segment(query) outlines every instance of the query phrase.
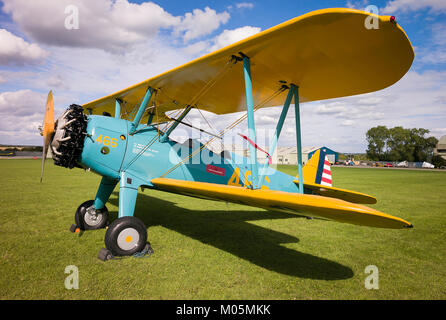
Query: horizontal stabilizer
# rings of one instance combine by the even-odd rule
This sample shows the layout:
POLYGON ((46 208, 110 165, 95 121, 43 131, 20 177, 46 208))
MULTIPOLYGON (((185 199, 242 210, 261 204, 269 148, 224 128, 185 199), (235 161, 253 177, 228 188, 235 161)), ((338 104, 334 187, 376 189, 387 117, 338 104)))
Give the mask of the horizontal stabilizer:
MULTIPOLYGON (((311 190, 313 194, 335 198, 355 203, 368 204, 374 204, 377 202, 376 198, 369 195, 358 192, 348 190, 334 187, 332 185, 332 180, 330 164, 323 148, 317 150, 309 160, 308 160, 303 169, 303 180, 304 188, 311 190)), ((292 181, 297 185, 299 185, 299 180, 297 175, 296 180, 292 181)))
MULTIPOLYGON (((354 191, 333 187, 323 185, 304 182, 304 187, 309 189, 313 191, 313 193, 322 196, 335 198, 343 200, 350 202, 364 204, 374 204, 378 202, 375 197, 362 193, 354 191)), ((297 179, 293 181, 297 185, 300 183, 297 179)))
POLYGON ((243 204, 266 209, 283 211, 319 217, 340 222, 366 226, 397 229, 413 227, 410 223, 402 219, 386 214, 365 206, 348 202, 343 200, 320 196, 261 189, 255 190, 232 186, 201 182, 187 181, 164 178, 156 178, 150 181, 157 189, 170 192, 192 196, 243 204))

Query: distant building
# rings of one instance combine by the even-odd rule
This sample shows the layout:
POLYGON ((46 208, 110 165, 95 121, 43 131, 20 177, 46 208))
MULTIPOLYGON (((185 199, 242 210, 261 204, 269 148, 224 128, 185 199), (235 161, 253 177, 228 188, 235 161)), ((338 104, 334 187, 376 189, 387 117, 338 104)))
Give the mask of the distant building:
POLYGON ((439 141, 436 148, 434 150, 434 156, 437 155, 438 155, 445 159, 446 161, 446 136, 442 136, 439 141))
MULTIPOLYGON (((278 147, 276 153, 276 157, 273 157, 273 163, 276 158, 276 164, 282 164, 297 165, 297 147, 278 147)), ((308 158, 309 153, 313 151, 319 149, 316 147, 303 147, 302 150, 302 162, 305 163, 308 161, 309 157, 308 158)))
POLYGON ((297 147, 278 147, 275 156, 272 157, 273 161, 273 163, 280 164, 293 164, 293 165, 297 164, 297 147))
POLYGON ((233 146, 232 150, 230 151, 234 152, 234 153, 244 157, 249 157, 249 149, 241 147, 242 146, 233 146))
MULTIPOLYGON (((278 164, 297 165, 297 147, 277 147, 276 151, 272 156, 272 164, 278 164)), ((329 160, 332 164, 338 161, 339 154, 331 149, 327 147, 302 147, 302 161, 304 165, 313 155, 317 150, 322 148, 326 153, 329 160)), ((231 151, 239 155, 244 157, 249 158, 249 149, 238 146, 233 146, 231 151)), ((264 153, 258 150, 257 153, 257 159, 259 163, 264 163, 268 157, 264 153)))

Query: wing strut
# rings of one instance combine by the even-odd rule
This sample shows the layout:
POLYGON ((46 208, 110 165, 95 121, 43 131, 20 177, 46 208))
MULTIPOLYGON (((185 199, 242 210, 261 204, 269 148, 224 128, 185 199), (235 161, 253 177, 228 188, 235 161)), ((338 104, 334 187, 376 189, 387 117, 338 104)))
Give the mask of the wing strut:
MULTIPOLYGON (((297 148, 298 163, 299 181, 299 193, 303 194, 304 192, 303 184, 302 163, 301 131, 300 110, 298 88, 295 84, 291 84, 289 88, 288 94, 280 116, 278 121, 274 135, 269 150, 270 155, 274 154, 279 137, 292 100, 294 97, 295 103, 296 132, 297 148)), ((268 162, 266 162, 261 170, 261 175, 259 181, 260 188, 263 184, 265 175, 266 175, 268 167, 268 162)), ((287 85, 283 87, 288 88, 287 85)))
POLYGON ((243 56, 244 74, 245 83, 246 101, 247 112, 248 126, 248 136, 250 140, 254 143, 249 145, 250 162, 252 177, 252 189, 258 189, 259 187, 258 165, 257 160, 257 154, 255 146, 256 142, 256 137, 254 117, 254 108, 252 88, 252 80, 250 66, 250 60, 246 55, 240 54, 243 56))
MULTIPOLYGON (((250 66, 250 58, 240 52, 239 54, 243 57, 245 87, 248 124, 248 137, 253 142, 249 146, 251 173, 252 172, 252 189, 258 189, 262 186, 268 163, 266 161, 260 176, 259 175, 256 147, 256 135, 254 117, 254 106, 253 99, 252 80, 250 66)), ((291 84, 287 98, 277 125, 275 134, 273 140, 273 145, 269 153, 269 154, 273 154, 277 144, 278 139, 292 99, 294 96, 295 104, 296 133, 298 162, 299 182, 299 193, 303 194, 304 192, 303 186, 302 161, 301 130, 299 96, 298 86, 291 84)))
POLYGON ((200 128, 194 126, 188 123, 172 117, 166 115, 170 120, 175 121, 179 123, 189 127, 193 129, 200 130, 198 131, 203 132, 218 139, 222 139, 221 137, 215 134, 209 132, 200 128))
POLYGON ((122 102, 118 97, 115 101, 115 117, 116 119, 120 119, 121 115, 121 102, 122 102))
POLYGON ((296 127, 297 149, 298 163, 299 185, 299 193, 303 194, 304 192, 303 176, 302 159, 301 135, 300 109, 298 88, 296 85, 292 84, 290 89, 293 93, 295 101, 295 111, 296 127))
POLYGON ((192 106, 190 105, 188 105, 177 119, 172 119, 175 121, 167 130, 161 137, 160 142, 164 142, 168 141, 168 138, 171 133, 182 121, 192 108, 192 106))
MULTIPOLYGON (((276 128, 271 144, 268 151, 270 155, 273 155, 275 151, 277 144, 277 142, 280 136, 282 128, 290 106, 293 96, 293 91, 289 90, 288 94, 279 119, 276 128)), ((266 162, 261 170, 262 174, 259 180, 260 187, 262 186, 264 182, 264 178, 267 172, 268 166, 268 162, 266 162)))
POLYGON ((137 113, 131 125, 129 132, 130 135, 133 135, 136 131, 137 126, 138 126, 147 106, 152 98, 152 94, 155 90, 153 88, 149 87, 146 92, 143 100, 141 103, 137 113))

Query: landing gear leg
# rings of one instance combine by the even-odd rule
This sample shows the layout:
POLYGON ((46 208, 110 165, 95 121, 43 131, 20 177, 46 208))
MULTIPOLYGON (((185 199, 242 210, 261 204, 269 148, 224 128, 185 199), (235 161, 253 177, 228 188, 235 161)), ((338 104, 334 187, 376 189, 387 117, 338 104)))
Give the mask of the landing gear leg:
POLYGON ((121 176, 119 192, 119 217, 110 224, 105 235, 105 247, 99 253, 98 258, 104 261, 108 260, 116 256, 140 256, 153 253, 153 250, 147 241, 147 229, 143 222, 139 219, 133 216, 135 208, 139 184, 136 178, 130 176, 122 171, 121 176))
POLYGON ((99 210, 103 208, 105 204, 109 199, 111 194, 116 186, 118 181, 109 179, 110 178, 103 177, 102 179, 95 198, 94 205, 95 209, 99 210))

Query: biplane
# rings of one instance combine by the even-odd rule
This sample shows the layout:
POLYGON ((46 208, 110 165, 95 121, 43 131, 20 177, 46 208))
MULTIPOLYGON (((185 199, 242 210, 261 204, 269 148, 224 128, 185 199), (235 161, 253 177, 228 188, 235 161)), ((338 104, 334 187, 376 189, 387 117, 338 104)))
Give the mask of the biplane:
POLYGON ((134 216, 135 205, 139 188, 152 189, 194 197, 243 204, 273 211, 284 211, 307 217, 314 217, 364 226, 396 229, 413 227, 411 223, 364 205, 376 203, 376 197, 335 187, 323 180, 327 169, 324 152, 318 151, 304 166, 302 162, 300 103, 369 93, 391 86, 404 76, 412 64, 414 52, 408 37, 392 16, 379 16, 355 9, 336 8, 315 11, 300 16, 130 87, 83 105, 72 104, 54 123, 54 105, 51 90, 48 98, 42 133, 44 140, 42 175, 47 151, 51 148, 54 164, 69 168, 77 167, 90 170, 102 176, 95 199, 81 203, 75 213, 75 227, 79 230, 92 230, 106 227, 105 246, 98 255, 103 261, 115 256, 129 256, 143 251, 147 243, 147 230, 142 221, 134 216), (202 152, 212 153, 207 143, 191 143, 184 146, 189 151, 186 156, 178 152, 177 143, 170 136, 193 108, 221 115, 242 112, 242 117, 213 137, 209 141, 225 134, 242 121, 247 120, 247 134, 242 137, 249 142, 249 157, 242 157, 230 151, 212 155, 213 163, 204 162, 202 152), (257 144, 254 112, 262 108, 283 106, 267 154, 273 155, 289 110, 294 105, 296 139, 298 154, 297 176, 291 176, 274 169, 268 161, 261 162, 257 158, 257 151, 262 150, 257 144), (119 203, 118 218, 109 224, 106 203, 119 183, 119 203), (379 29, 368 29, 363 22, 370 17, 378 19, 379 29))

